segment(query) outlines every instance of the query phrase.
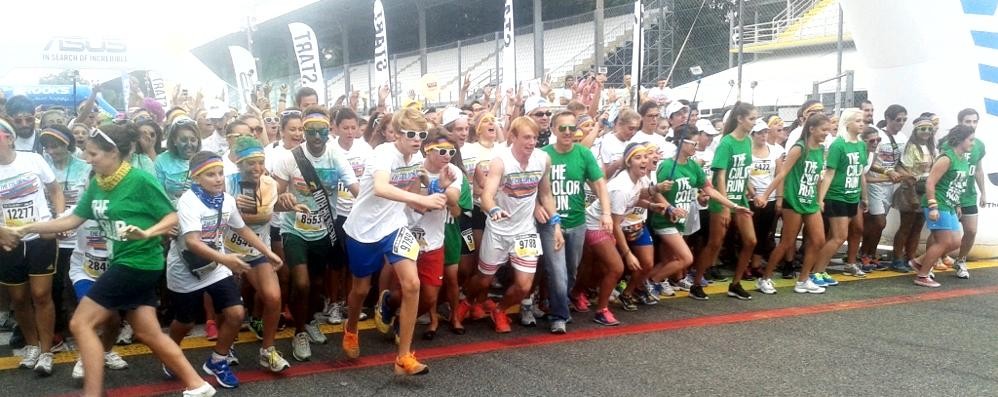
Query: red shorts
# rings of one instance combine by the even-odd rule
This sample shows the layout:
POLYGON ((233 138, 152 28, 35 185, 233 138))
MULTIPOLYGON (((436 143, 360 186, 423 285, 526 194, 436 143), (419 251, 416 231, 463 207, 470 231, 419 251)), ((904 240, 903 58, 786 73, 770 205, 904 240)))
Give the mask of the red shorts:
POLYGON ((439 248, 435 250, 420 252, 417 261, 417 270, 421 285, 427 285, 437 287, 442 286, 443 282, 444 256, 444 248, 439 248))
POLYGON ((586 230, 585 237, 585 244, 589 246, 593 246, 601 243, 605 241, 610 241, 612 245, 616 243, 614 234, 601 229, 597 230, 586 230))

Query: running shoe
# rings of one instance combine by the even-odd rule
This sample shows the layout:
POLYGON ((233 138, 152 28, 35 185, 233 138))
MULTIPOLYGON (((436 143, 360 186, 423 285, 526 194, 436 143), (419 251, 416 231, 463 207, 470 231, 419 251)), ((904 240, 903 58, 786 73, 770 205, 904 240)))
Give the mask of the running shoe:
POLYGON ((463 322, 467 317, 469 313, 472 309, 472 306, 465 300, 461 300, 454 311, 454 319, 459 322, 463 322))
POLYGON ((823 272, 815 274, 819 277, 825 282, 826 286, 836 286, 840 283, 832 277, 826 272, 823 272))
POLYGON ((696 300, 707 300, 709 299, 703 288, 703 286, 699 285, 694 285, 689 292, 689 297, 696 300))
POLYGON ((249 329, 254 336, 258 341, 263 339, 263 323, 262 319, 257 319, 251 317, 249 321, 249 329))
POLYGON ((428 367, 417 360, 413 352, 411 352, 407 355, 397 357, 395 362, 394 371, 395 375, 403 375, 407 376, 420 375, 426 375, 429 371, 428 367))
POLYGON ((728 296, 741 300, 751 300, 752 296, 746 291, 745 291, 740 282, 731 282, 729 286, 727 293, 728 296))
POLYGON ((311 353, 308 332, 300 332, 295 335, 292 342, 293 348, 293 352, 292 356, 298 361, 306 361, 310 359, 311 353))
POLYGON ((309 338, 312 343, 323 344, 327 343, 327 338, 321 330, 318 319, 314 319, 305 325, 305 330, 309 338))
POLYGON ((638 309, 637 303, 638 303, 637 299, 631 295, 623 294, 618 295, 618 301, 619 301, 624 311, 637 311, 638 309))
POLYGON ((796 272, 794 267, 792 263, 787 262, 782 265, 780 272, 783 279, 791 279, 796 278, 796 272))
POLYGON ((803 282, 799 281, 795 283, 794 292, 797 293, 805 293, 820 294, 825 292, 825 288, 817 285, 810 279, 807 280, 803 282))
POLYGON ((239 386, 239 382, 225 359, 214 361, 210 355, 201 367, 206 374, 214 376, 217 382, 222 388, 231 389, 237 388, 239 386))
POLYGON ((590 303, 587 296, 584 292, 581 292, 572 297, 571 305, 572 303, 572 309, 576 311, 581 313, 588 312, 590 303))
POLYGON ((229 366, 236 366, 240 364, 239 360, 232 349, 230 347, 230 349, 226 357, 226 361, 229 366))
POLYGON ((72 378, 76 380, 80 380, 84 378, 84 368, 83 364, 81 360, 77 359, 75 363, 71 374, 72 378))
POLYGON ((639 301, 644 305, 657 305, 659 301, 656 295, 652 293, 648 289, 641 291, 637 291, 639 301))
POLYGON ((772 280, 768 278, 761 277, 756 279, 756 287, 758 291, 764 294, 770 295, 778 293, 774 286, 772 280))
POLYGON ((35 373, 43 377, 52 375, 53 353, 49 352, 45 352, 40 354, 34 367, 33 368, 35 373))
POLYGON ((916 276, 914 280, 914 284, 917 285, 930 288, 936 288, 941 286, 941 284, 937 282, 932 278, 927 276, 923 277, 924 276, 916 276))
POLYGON ((825 288, 827 285, 826 281, 815 273, 813 273, 809 276, 809 280, 814 284, 819 287, 825 288))
POLYGON ((520 322, 522 326, 528 327, 532 327, 536 326, 537 322, 533 312, 533 304, 521 304, 520 309, 520 322))
POLYGON ((676 292, 668 282, 661 282, 656 284, 656 290, 658 294, 659 298, 672 297, 676 295, 676 292))
POLYGON ((495 331, 498 333, 507 333, 511 332, 511 328, 509 320, 507 314, 502 310, 496 308, 491 311, 491 316, 495 326, 495 331))
POLYGON ((387 289, 381 291, 375 309, 375 323, 378 331, 383 335, 387 335, 390 331, 392 320, 394 316, 394 310, 389 306, 390 291, 387 289))
POLYGON ((562 320, 555 320, 551 322, 550 332, 553 334, 565 334, 567 331, 567 325, 566 321, 562 320))
POLYGON ((59 334, 55 334, 53 338, 53 344, 49 351, 52 353, 56 353, 60 352, 69 351, 69 349, 66 343, 64 338, 59 334))
POLYGON ((175 377, 173 373, 167 368, 165 364, 161 364, 162 374, 163 374, 165 379, 174 379, 175 377))
MULTIPOLYGON (((472 320, 477 321, 485 318, 489 316, 488 312, 485 308, 485 302, 472 306, 470 314, 472 320)), ((491 299, 486 299, 486 302, 491 302, 491 299)))
POLYGON ((913 271, 913 269, 906 261, 902 259, 897 260, 893 261, 890 267, 891 270, 896 272, 903 273, 909 273, 913 271))
POLYGON ((620 324, 620 323, 608 308, 604 308, 597 311, 594 315, 593 321, 598 324, 606 326, 616 326, 620 324))
POLYGON ((357 359, 360 355, 359 336, 357 332, 350 332, 344 329, 342 344, 342 348, 346 356, 350 359, 357 359))
POLYGON ((866 277, 866 273, 858 264, 853 263, 844 265, 843 274, 859 278, 863 278, 866 277))
POLYGON ((344 319, 344 308, 342 302, 336 302, 331 305, 328 315, 327 321, 329 324, 338 325, 343 323, 344 319))
POLYGON ((675 290, 685 291, 689 291, 693 284, 691 277, 685 277, 678 280, 674 282, 670 281, 673 286, 675 290))
POLYGON ((104 357, 105 367, 109 369, 116 370, 122 370, 128 368, 128 363, 116 352, 111 351, 104 353, 104 357))
POLYGON ((22 368, 33 369, 36 365, 38 361, 41 354, 41 350, 38 346, 26 345, 23 349, 23 357, 19 365, 22 368))
POLYGON ((272 372, 277 373, 281 372, 289 368, 290 364, 284 359, 274 346, 271 346, 266 349, 260 349, 259 354, 259 362, 260 366, 272 372))
POLYGON ((133 343, 134 335, 132 328, 126 321, 122 321, 122 325, 117 339, 115 344, 122 345, 127 345, 133 343))
POLYGON ((216 323, 214 320, 207 320, 204 327, 205 332, 205 336, 208 341, 213 341, 217 340, 218 336, 218 331, 216 323))
POLYGON ((966 259, 962 258, 955 263, 955 267, 957 271, 956 273, 956 277, 962 279, 969 279, 970 277, 969 271, 967 266, 966 259))
POLYGON ((211 397, 216 394, 216 390, 208 383, 206 382, 197 388, 189 390, 185 390, 183 393, 183 397, 211 397))
POLYGON ((656 283, 650 281, 646 281, 644 291, 648 291, 648 297, 656 302, 656 303, 660 301, 659 294, 656 283))

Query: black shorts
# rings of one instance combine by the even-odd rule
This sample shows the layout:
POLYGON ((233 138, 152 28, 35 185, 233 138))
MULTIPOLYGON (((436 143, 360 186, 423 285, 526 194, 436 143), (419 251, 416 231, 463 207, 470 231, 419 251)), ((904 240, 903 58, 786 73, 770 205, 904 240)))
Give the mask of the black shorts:
POLYGON ((310 276, 319 276, 323 275, 327 266, 332 266, 334 247, 331 246, 327 236, 315 241, 307 241, 299 237, 292 234, 282 234, 285 253, 285 260, 287 265, 292 267, 302 265, 307 265, 310 276))
POLYGON ((823 215, 830 218, 833 217, 846 217, 851 218, 857 215, 858 207, 858 203, 847 203, 835 200, 826 199, 825 202, 823 215))
MULTIPOLYGON (((463 212, 459 220, 459 225, 462 236, 466 233, 470 233, 474 229, 472 225, 473 221, 471 216, 465 215, 463 212)), ((461 256, 475 254, 475 250, 470 249, 467 243, 462 241, 461 247, 461 256)))
POLYGON ((211 297, 215 313, 220 313, 226 308, 243 304, 239 288, 233 276, 229 276, 201 289, 187 293, 182 293, 170 291, 170 301, 173 308, 176 321, 186 324, 193 324, 203 311, 203 297, 206 292, 211 297))
POLYGON ((343 226, 347 218, 342 216, 338 216, 334 223, 335 232, 338 239, 332 249, 332 254, 330 262, 332 269, 339 270, 346 268, 349 261, 348 254, 346 248, 346 243, 347 235, 343 228, 343 226))
POLYGON ((0 284, 7 285, 21 285, 27 283, 30 276, 46 276, 55 274, 58 254, 58 242, 53 239, 36 238, 30 241, 20 243, 14 250, 7 252, 0 249, 0 284))
POLYGON ((281 238, 280 229, 279 227, 271 226, 270 229, 270 234, 271 240, 272 242, 277 241, 282 241, 281 238))
POLYGON ((86 297, 108 310, 132 310, 141 306, 157 307, 159 303, 159 298, 157 294, 159 282, 165 272, 161 270, 141 270, 120 264, 112 264, 95 282, 86 293, 86 297))
POLYGON ((474 206, 471 211, 471 225, 472 229, 477 230, 484 230, 486 223, 486 216, 479 206, 474 206))
POLYGON ((961 211, 962 215, 977 215, 979 210, 977 205, 972 205, 970 206, 965 206, 961 207, 961 211))

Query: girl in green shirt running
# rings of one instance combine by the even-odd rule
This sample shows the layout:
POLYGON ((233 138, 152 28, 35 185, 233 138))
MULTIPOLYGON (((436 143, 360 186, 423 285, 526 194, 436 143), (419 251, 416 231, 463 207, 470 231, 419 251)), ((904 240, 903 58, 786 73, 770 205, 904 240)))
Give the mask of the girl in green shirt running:
POLYGON ((974 140, 974 129, 962 124, 953 128, 940 142, 940 146, 948 146, 933 164, 926 182, 926 194, 922 204, 931 235, 925 253, 919 258, 911 260, 909 264, 917 273, 914 284, 933 288, 941 286, 930 275, 934 263, 946 253, 958 249, 961 243, 960 208, 960 198, 966 187, 969 171, 969 166, 966 156, 972 148, 974 140))
POLYGON ((787 154, 784 167, 764 194, 757 197, 768 197, 770 193, 776 189, 782 190, 784 194, 776 196, 786 204, 782 206, 783 227, 780 242, 771 254, 765 270, 764 282, 759 284, 766 286, 759 291, 775 295, 776 291, 771 278, 774 271, 786 254, 796 249, 796 237, 804 224, 807 244, 805 248, 802 266, 794 291, 798 293, 824 293, 823 285, 815 284, 823 280, 808 277, 817 260, 819 251, 825 241, 824 228, 817 196, 818 179, 822 168, 824 150, 822 144, 826 137, 836 127, 830 118, 822 113, 816 113, 808 118, 803 125, 801 140, 795 143, 787 154))

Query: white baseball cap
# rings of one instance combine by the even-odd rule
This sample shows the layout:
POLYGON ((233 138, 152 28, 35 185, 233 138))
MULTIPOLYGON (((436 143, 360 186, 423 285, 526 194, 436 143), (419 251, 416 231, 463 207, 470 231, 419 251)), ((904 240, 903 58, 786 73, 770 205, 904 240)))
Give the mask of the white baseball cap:
POLYGON ((704 132, 708 135, 713 136, 719 135, 721 133, 714 128, 713 124, 710 120, 704 119, 698 119, 695 125, 698 131, 704 132))
POLYGON ((445 126, 459 119, 467 119, 467 117, 459 108, 452 106, 447 106, 443 111, 441 118, 441 123, 445 126))
POLYGON ((548 101, 542 97, 538 96, 531 96, 525 100, 524 109, 526 115, 528 115, 538 108, 545 107, 549 107, 550 105, 548 101))
POLYGON ((685 105, 677 100, 671 102, 666 106, 665 111, 665 117, 671 117, 675 113, 681 112, 684 109, 689 109, 689 106, 685 105))

